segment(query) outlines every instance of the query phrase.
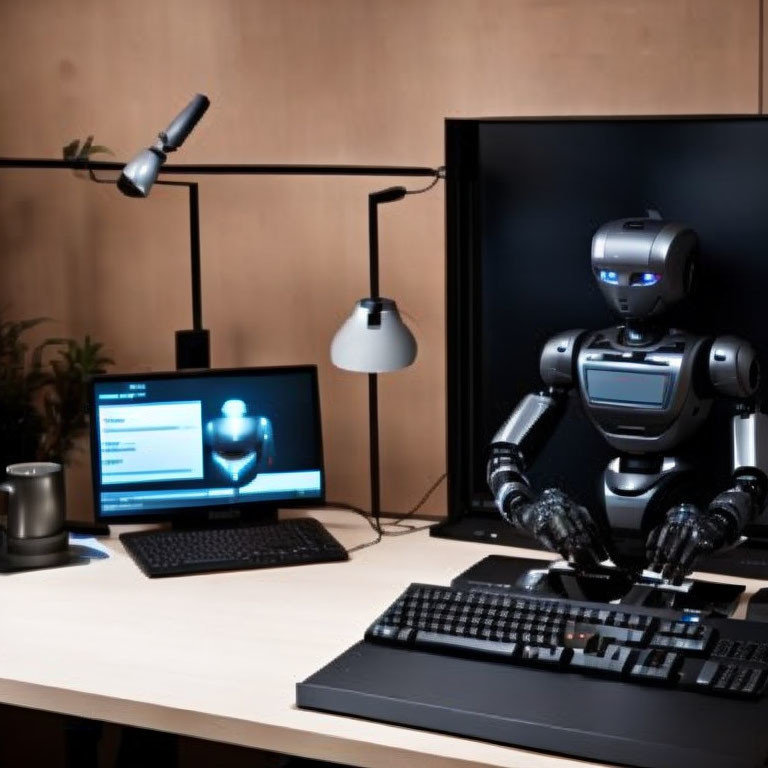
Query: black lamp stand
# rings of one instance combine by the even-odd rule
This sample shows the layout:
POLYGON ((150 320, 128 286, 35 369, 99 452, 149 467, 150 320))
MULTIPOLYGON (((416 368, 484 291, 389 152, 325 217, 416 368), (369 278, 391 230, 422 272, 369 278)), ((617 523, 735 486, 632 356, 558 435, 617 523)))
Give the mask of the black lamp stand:
MULTIPOLYGON (((378 205, 402 199, 407 192, 404 187, 393 187, 369 194, 368 212, 369 224, 369 263, 370 299, 375 303, 369 313, 368 326, 380 324, 381 308, 376 306, 376 300, 380 298, 379 291, 378 223, 378 205)), ((380 494, 380 468, 378 414, 378 373, 368 373, 369 436, 371 511, 378 533, 381 533, 380 518, 381 511, 380 494)))
POLYGON ((202 327, 202 300, 198 186, 197 182, 188 182, 159 180, 155 183, 167 186, 181 186, 189 189, 190 255, 191 296, 192 312, 192 329, 175 331, 175 353, 177 370, 210 368, 210 335, 208 330, 202 327))

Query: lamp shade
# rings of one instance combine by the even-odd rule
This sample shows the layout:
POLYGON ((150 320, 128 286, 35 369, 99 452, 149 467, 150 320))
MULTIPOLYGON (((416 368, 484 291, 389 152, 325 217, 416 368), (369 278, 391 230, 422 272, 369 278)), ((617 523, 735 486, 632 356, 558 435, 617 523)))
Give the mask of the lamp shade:
POLYGON ((147 197, 158 176, 160 169, 166 158, 165 154, 156 148, 149 148, 143 150, 125 165, 117 184, 121 192, 130 197, 147 197))
POLYGON ((375 299, 363 299, 357 302, 351 314, 334 336, 331 345, 331 360, 337 367, 355 372, 378 373, 394 371, 409 366, 416 358, 417 344, 413 334, 402 321, 395 302, 389 299, 379 298, 375 299))

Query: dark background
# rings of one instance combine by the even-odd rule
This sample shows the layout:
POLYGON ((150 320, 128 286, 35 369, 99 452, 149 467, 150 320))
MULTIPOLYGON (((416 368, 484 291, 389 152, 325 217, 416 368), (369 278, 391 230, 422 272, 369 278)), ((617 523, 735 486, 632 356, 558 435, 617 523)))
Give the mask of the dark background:
MULTIPOLYGON (((768 121, 758 118, 481 121, 477 128, 477 162, 475 184, 476 245, 471 270, 477 288, 469 321, 475 356, 470 376, 474 401, 462 406, 475 416, 470 424, 473 503, 491 501, 484 482, 487 447, 493 434, 524 394, 543 388, 538 373, 540 348, 553 333, 574 328, 597 329, 618 323, 601 297, 589 264, 593 231, 608 220, 643 215, 647 208, 659 209, 664 218, 689 224, 700 237, 700 254, 693 296, 669 318, 673 325, 707 335, 736 334, 753 342, 768 372, 768 325, 765 310, 768 270, 768 121)), ((531 474, 536 487, 559 484, 599 514, 597 483, 607 462, 615 455, 594 430, 572 394, 566 418, 541 455, 531 474)), ((705 501, 728 484, 731 450, 728 406, 717 404, 707 426, 679 453, 692 457, 700 468, 699 500, 705 501)))

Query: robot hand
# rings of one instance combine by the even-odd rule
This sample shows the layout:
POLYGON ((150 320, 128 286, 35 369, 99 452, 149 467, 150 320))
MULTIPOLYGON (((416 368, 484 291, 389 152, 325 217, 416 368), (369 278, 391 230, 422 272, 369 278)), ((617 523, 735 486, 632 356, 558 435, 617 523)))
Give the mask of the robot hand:
POLYGON ((711 511, 703 513, 693 504, 680 504, 667 512, 666 521, 651 532, 646 545, 646 552, 650 570, 660 573, 663 579, 674 584, 679 584, 687 573, 693 570, 695 564, 698 559, 730 543, 731 535, 731 526, 729 520, 724 516, 711 511))
POLYGON ((517 525, 528 530, 543 544, 549 549, 559 552, 564 558, 580 567, 588 568, 605 560, 608 556, 597 527, 585 507, 578 505, 559 489, 549 487, 539 497, 520 505, 516 511, 517 525))

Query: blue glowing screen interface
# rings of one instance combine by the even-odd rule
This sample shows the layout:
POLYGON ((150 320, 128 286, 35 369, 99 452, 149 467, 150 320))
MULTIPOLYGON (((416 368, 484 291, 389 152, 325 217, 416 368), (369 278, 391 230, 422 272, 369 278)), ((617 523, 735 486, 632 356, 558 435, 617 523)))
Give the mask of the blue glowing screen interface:
POLYGON ((179 373, 160 378, 108 377, 93 382, 92 440, 95 500, 99 517, 158 515, 203 507, 217 507, 259 502, 311 501, 323 498, 322 450, 315 370, 309 366, 296 369, 251 369, 246 376, 242 371, 200 375, 179 373))

